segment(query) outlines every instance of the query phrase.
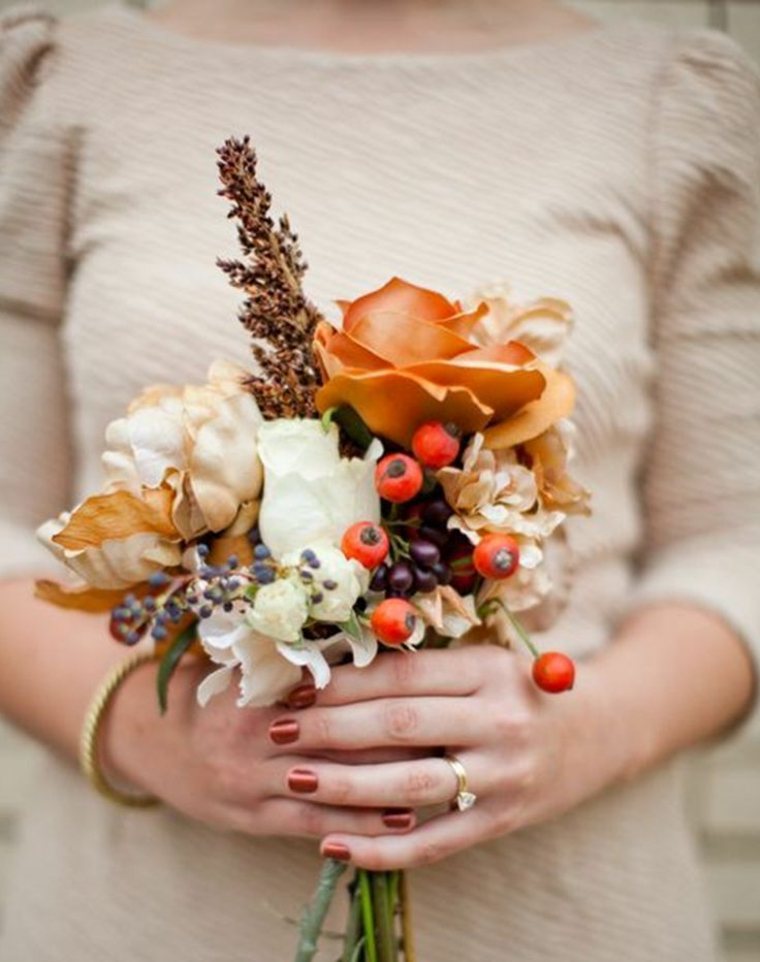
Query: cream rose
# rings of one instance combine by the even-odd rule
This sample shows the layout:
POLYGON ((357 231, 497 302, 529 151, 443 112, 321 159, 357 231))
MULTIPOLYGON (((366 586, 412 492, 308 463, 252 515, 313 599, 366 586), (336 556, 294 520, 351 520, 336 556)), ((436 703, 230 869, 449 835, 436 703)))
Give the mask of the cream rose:
POLYGON ((257 454, 257 433, 263 420, 254 399, 243 387, 245 371, 230 363, 217 361, 210 368, 207 385, 183 386, 158 385, 145 391, 129 407, 127 416, 112 422, 106 430, 107 450, 102 457, 109 489, 126 489, 138 494, 142 488, 156 488, 164 484, 170 486, 175 493, 172 509, 173 522, 186 541, 210 531, 220 532, 232 524, 241 506, 258 498, 262 483, 262 469, 257 454))

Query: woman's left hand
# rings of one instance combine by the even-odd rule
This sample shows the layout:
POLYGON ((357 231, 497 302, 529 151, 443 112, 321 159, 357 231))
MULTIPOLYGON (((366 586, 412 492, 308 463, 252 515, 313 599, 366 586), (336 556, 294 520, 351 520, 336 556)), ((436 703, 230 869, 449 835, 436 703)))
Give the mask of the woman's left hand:
POLYGON ((399 818, 418 808, 451 803, 458 791, 458 778, 442 752, 456 756, 467 771, 468 789, 478 797, 474 807, 462 813, 456 810, 434 817, 407 833, 374 837, 334 833, 323 840, 322 854, 349 859, 361 868, 391 870, 432 863, 475 844, 557 815, 597 792, 621 774, 626 753, 605 734, 607 709, 592 679, 592 666, 582 666, 573 692, 552 696, 537 690, 530 676, 530 660, 500 648, 479 646, 460 649, 393 653, 379 658, 368 668, 339 667, 315 706, 274 721, 269 737, 280 747, 284 793, 332 806, 363 807, 389 810, 399 818), (356 764, 352 754, 387 747, 429 751, 428 757, 375 764, 356 764), (287 757, 290 750, 326 758, 315 762, 307 773, 287 757))

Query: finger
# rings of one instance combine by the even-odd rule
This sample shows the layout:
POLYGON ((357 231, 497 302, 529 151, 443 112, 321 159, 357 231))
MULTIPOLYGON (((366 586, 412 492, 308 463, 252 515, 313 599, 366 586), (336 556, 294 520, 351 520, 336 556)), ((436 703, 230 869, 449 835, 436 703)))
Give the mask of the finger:
POLYGON ((317 752, 313 757, 343 765, 367 765, 393 762, 410 761, 416 759, 426 758, 430 756, 429 748, 412 746, 414 747, 384 747, 350 751, 328 750, 317 752))
POLYGON ((485 805, 462 813, 458 811, 444 814, 430 820, 404 836, 390 836, 370 838, 343 832, 328 835, 322 842, 321 851, 323 856, 349 861, 361 868, 378 871, 408 869, 437 862, 497 834, 494 829, 495 820, 485 805))
MULTIPOLYGON (((316 802, 337 806, 378 808, 383 807, 414 808, 439 805, 454 800, 459 788, 458 778, 450 765, 444 758, 427 758, 419 761, 361 766, 348 766, 322 763, 290 765, 282 774, 282 790, 290 797, 307 796, 316 802)), ((489 793, 493 787, 489 782, 488 767, 478 763, 479 756, 473 753, 460 756, 468 775, 468 788, 476 793, 489 793)))
POLYGON ((471 698, 420 697, 383 699, 336 707, 315 706, 298 715, 278 718, 269 727, 269 737, 273 744, 301 753, 328 749, 355 750, 387 746, 410 746, 473 745, 490 739, 489 722, 478 710, 478 702, 471 698))
POLYGON ((447 651, 401 651, 389 652, 378 658, 369 666, 360 669, 347 664, 333 669, 329 686, 317 695, 319 705, 342 705, 376 698, 415 695, 461 696, 474 693, 479 689, 483 676, 482 659, 474 658, 470 649, 458 649, 447 651))
POLYGON ((415 813, 410 811, 388 813, 381 810, 338 808, 301 800, 273 799, 260 806, 255 815, 249 810, 238 810, 238 821, 250 826, 242 830, 261 834, 263 824, 270 834, 304 837, 321 838, 328 834, 339 832, 357 836, 373 837, 391 833, 398 834, 411 830, 416 823, 415 813))

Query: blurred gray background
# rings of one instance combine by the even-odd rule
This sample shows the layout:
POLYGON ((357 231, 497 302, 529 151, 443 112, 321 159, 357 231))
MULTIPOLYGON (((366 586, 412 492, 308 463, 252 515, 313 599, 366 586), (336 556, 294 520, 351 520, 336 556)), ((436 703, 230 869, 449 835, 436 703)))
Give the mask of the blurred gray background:
MULTIPOLYGON (((722 929, 728 962, 760 962, 760 718, 754 727, 725 749, 703 752, 694 758, 686 804, 705 863, 711 895, 722 929)), ((686 26, 710 26, 727 31, 760 62, 760 0, 574 0, 568 4, 604 20, 646 19, 686 26)), ((0 900, 12 868, 12 850, 17 816, 39 757, 39 749, 0 723, 0 900)), ((97 6, 102 0, 46 0, 43 8, 62 15, 97 6)), ((7 0, 0 0, 0 10, 13 4, 7 0)))

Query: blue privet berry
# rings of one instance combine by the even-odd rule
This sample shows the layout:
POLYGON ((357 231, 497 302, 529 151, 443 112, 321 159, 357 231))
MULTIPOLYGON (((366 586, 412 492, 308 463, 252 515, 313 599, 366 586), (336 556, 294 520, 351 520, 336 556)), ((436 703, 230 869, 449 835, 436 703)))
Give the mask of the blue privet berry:
POLYGON ((203 595, 204 599, 209 600, 213 600, 213 594, 214 590, 210 587, 204 590, 203 595))
POLYGON ((154 611, 156 607, 156 603, 155 599, 151 596, 147 596, 144 600, 144 607, 146 611, 154 611))
POLYGON ((304 549, 301 554, 301 559, 307 563, 310 563, 318 559, 315 553, 312 549, 304 549))
POLYGON ((159 624, 155 624, 151 631, 151 634, 154 639, 158 641, 164 640, 167 636, 167 632, 166 628, 159 624))
POLYGON ((239 563, 239 558, 235 555, 230 555, 227 560, 227 564, 230 569, 234 569, 238 567, 239 563))
POLYGON ((170 579, 168 575, 162 571, 158 571, 151 574, 148 579, 148 584, 154 588, 159 588, 164 586, 169 583, 170 579))
POLYGON ((240 578, 229 578, 226 586, 231 592, 239 588, 241 584, 240 578))
POLYGON ((311 571, 304 569, 300 570, 300 576, 301 580, 307 583, 313 582, 314 576, 311 571))
POLYGON ((326 579, 322 584, 324 589, 329 591, 337 589, 338 585, 335 581, 331 579, 326 579))
POLYGON ((210 552, 210 547, 206 544, 199 544, 196 549, 199 557, 204 560, 208 556, 210 552))
POLYGON ((193 605, 197 604, 198 600, 198 595, 190 593, 186 596, 186 600, 189 605, 193 605))
POLYGON ((271 553, 267 546, 263 544, 257 544, 254 549, 254 557, 258 560, 263 560, 268 559, 271 555, 271 553))
POLYGON ((265 585, 273 583, 276 579, 275 572, 269 568, 265 568, 264 570, 256 574, 256 577, 260 585, 265 585))
POLYGON ((136 644, 140 639, 140 634, 135 631, 130 631, 126 636, 125 640, 128 645, 132 645, 136 644))
POLYGON ((134 594, 129 594, 125 596, 123 601, 124 605, 130 608, 135 605, 137 600, 134 594))
POLYGON ((209 605, 205 605, 200 608, 199 613, 200 617, 206 619, 204 618, 209 618, 212 614, 213 609, 209 605))

